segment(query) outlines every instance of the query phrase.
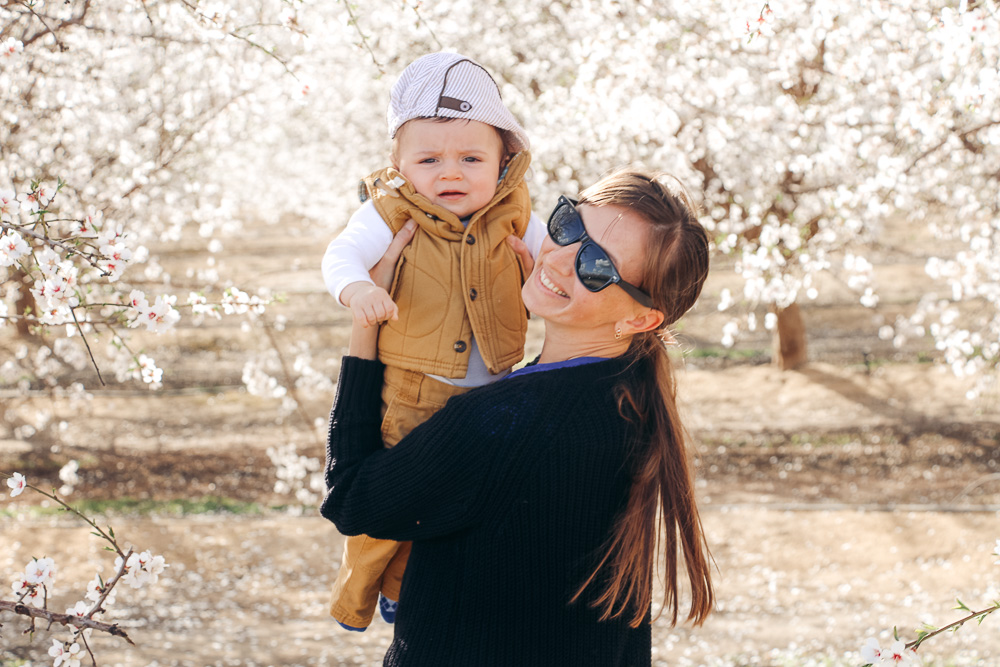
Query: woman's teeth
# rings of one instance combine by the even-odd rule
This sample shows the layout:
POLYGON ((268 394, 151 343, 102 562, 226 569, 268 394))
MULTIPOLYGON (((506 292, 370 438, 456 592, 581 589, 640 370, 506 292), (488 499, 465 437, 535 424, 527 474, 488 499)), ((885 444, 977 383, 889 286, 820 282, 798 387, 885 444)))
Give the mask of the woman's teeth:
POLYGON ((568 297, 568 294, 560 289, 554 284, 550 281, 544 271, 545 270, 540 270, 539 274, 541 283, 547 288, 553 292, 559 295, 564 297, 568 297))

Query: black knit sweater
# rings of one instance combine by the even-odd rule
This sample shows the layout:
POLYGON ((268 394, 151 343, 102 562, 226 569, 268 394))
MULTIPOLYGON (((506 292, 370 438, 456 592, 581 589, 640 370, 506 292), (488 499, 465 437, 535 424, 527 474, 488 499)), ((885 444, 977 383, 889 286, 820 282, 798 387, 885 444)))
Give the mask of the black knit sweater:
POLYGON ((381 448, 379 398, 383 367, 379 362, 345 357, 331 418, 326 473, 328 492, 320 511, 345 534, 414 541, 403 583, 393 642, 387 653, 384 665, 469 666, 635 666, 651 664, 650 623, 631 629, 624 618, 602 621, 586 603, 596 592, 571 605, 571 597, 593 568, 616 518, 626 503, 629 476, 627 468, 628 430, 616 407, 614 387, 629 370, 621 358, 511 377, 451 399, 446 407, 391 449, 381 448))

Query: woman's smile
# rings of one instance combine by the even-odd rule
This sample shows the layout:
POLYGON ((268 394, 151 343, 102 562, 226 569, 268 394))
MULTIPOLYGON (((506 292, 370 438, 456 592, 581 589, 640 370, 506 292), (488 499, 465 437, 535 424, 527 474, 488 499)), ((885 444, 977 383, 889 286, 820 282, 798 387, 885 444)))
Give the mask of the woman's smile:
POLYGON ((559 296, 568 298, 568 294, 550 281, 544 269, 539 269, 539 279, 543 286, 559 296))

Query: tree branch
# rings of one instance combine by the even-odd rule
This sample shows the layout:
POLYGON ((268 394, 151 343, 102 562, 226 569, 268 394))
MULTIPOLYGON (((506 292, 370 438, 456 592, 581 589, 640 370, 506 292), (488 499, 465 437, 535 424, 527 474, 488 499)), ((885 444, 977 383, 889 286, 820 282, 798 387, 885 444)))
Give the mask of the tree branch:
POLYGON ((115 623, 107 623, 71 614, 62 614, 43 609, 33 607, 20 603, 0 599, 0 611, 7 611, 33 619, 45 619, 51 624, 56 623, 80 629, 92 629, 122 638, 131 645, 136 645, 128 636, 126 632, 115 623))
POLYGON ((965 617, 927 634, 911 642, 906 644, 905 648, 916 650, 924 641, 944 632, 952 629, 956 629, 971 620, 1000 610, 1000 602, 991 607, 977 612, 971 613, 965 617))
POLYGON ((368 51, 373 63, 376 67, 381 75, 385 75, 385 70, 377 58, 369 42, 367 37, 361 28, 355 15, 352 8, 351 0, 343 0, 344 5, 350 18, 349 24, 353 26, 357 32, 360 38, 362 46, 368 51))
POLYGON ((70 312, 77 330, 80 336, 83 341, 92 364, 102 386, 106 386, 95 358, 93 354, 88 341, 80 323, 75 314, 75 308, 71 307, 70 312))
POLYGON ((101 272, 103 278, 108 275, 90 256, 88 252, 83 252, 78 248, 56 239, 51 238, 47 236, 21 226, 0 222, 0 229, 12 231, 29 236, 38 240, 47 245, 59 248, 70 255, 78 255, 82 257, 95 269, 101 272))
MULTIPOLYGON (((947 142, 952 135, 950 134, 934 146, 928 149, 914 159, 909 166, 902 173, 907 174, 919 164, 925 158, 942 148, 947 142)), ((970 135, 973 135, 984 129, 1000 124, 1000 120, 994 120, 985 123, 977 127, 972 128, 957 135, 965 142, 970 135)))
POLYGON ((275 337, 271 327, 266 322, 262 322, 265 333, 270 343, 276 354, 284 379, 287 390, 290 395, 296 403, 296 413, 302 420, 319 445, 323 444, 316 433, 309 416, 304 410, 287 364, 281 349, 275 337))
MULTIPOLYGON (((233 30, 222 30, 228 35, 247 44, 252 47, 261 51, 273 59, 281 65, 287 73, 297 80, 298 78, 285 61, 278 57, 277 54, 251 39, 237 33, 236 31, 248 26, 241 26, 233 30)), ((205 21, 212 24, 216 24, 215 20, 198 9, 195 3, 188 0, 181 0, 181 2, 192 14, 205 21)))

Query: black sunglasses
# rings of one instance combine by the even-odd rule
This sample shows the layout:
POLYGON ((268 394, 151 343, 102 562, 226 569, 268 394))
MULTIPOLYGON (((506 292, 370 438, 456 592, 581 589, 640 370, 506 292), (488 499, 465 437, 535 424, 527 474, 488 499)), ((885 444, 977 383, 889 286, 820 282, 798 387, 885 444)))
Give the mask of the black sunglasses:
POLYGON ((637 287, 623 280, 606 251, 588 236, 583 222, 576 208, 577 201, 561 195, 547 223, 549 237, 559 246, 567 246, 578 241, 583 241, 575 259, 575 271, 582 284, 591 292, 599 292, 612 284, 616 284, 644 307, 654 308, 651 297, 637 287))

